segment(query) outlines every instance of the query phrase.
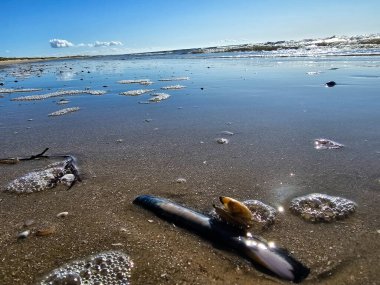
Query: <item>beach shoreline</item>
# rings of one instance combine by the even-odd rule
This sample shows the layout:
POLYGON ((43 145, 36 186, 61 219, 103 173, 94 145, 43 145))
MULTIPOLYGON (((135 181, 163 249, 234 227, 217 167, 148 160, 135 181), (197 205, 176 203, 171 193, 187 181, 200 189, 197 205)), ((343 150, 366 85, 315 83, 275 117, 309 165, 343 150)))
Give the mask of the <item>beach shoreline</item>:
MULTIPOLYGON (((380 275, 375 267, 379 254, 378 223, 379 183, 378 162, 380 134, 378 69, 380 58, 343 58, 240 59, 235 61, 211 58, 200 61, 192 58, 156 58, 123 60, 121 55, 119 59, 99 58, 87 60, 67 60, 32 64, 26 73, 23 66, 14 66, 0 71, 5 87, 16 91, 0 98, 1 157, 27 157, 49 148, 47 155, 69 154, 76 157, 82 180, 69 189, 63 185, 35 193, 22 195, 0 192, 0 245, 2 258, 0 262, 0 280, 5 284, 38 284, 50 271, 67 263, 101 252, 113 250, 128 254, 135 264, 130 281, 134 284, 246 284, 272 285, 281 282, 257 271, 253 265, 227 248, 221 249, 191 232, 164 221, 131 203, 138 195, 147 194, 162 197, 208 215, 221 195, 243 200, 257 199, 274 208, 284 207, 273 226, 256 234, 289 250, 295 258, 312 269, 305 284, 374 284, 380 275), (345 219, 328 223, 310 223, 289 211, 291 199, 312 193, 319 193, 346 198, 358 204, 357 210, 345 219), (160 102, 140 104, 152 98, 150 93, 133 96, 120 96, 122 92, 140 90, 149 78, 149 89, 164 90, 171 96, 160 102), (38 100, 20 101, 14 99, 22 96, 50 94, 62 90, 87 90, 106 90, 99 97, 81 92, 38 100), (345 145, 340 149, 316 150, 312 141, 323 136, 345 145), (81 110, 54 117, 47 116, 63 107, 58 105, 62 97, 69 102, 65 106, 81 110), (49 235, 41 236, 36 233, 41 229, 55 229, 49 235), (325 83, 333 79, 337 84, 333 88, 325 88, 325 83), (18 234, 30 229, 29 237, 18 239, 18 234), (21 88, 41 88, 37 91, 21 92, 21 88), (178 79, 185 88, 174 89, 178 79), (228 144, 217 143, 220 138, 228 139, 228 144), (137 83, 119 84, 128 79, 137 83)), ((0 166, 2 191, 13 180, 35 170, 42 169, 56 160, 41 159, 0 166)))
POLYGON ((18 64, 44 62, 54 61, 59 60, 66 60, 85 59, 91 57, 89 56, 66 56, 62 57, 42 57, 22 58, 8 58, 0 57, 0 68, 3 68, 11 65, 18 64))

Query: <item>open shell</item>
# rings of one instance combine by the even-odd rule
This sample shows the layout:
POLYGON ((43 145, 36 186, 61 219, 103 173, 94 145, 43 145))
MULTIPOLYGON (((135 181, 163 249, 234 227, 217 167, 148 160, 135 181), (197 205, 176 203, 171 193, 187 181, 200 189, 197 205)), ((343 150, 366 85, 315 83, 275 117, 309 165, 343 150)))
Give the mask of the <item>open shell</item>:
POLYGON ((230 225, 241 229, 246 230, 250 228, 262 229, 267 227, 274 223, 276 216, 277 212, 274 208, 263 203, 257 200, 249 200, 242 202, 229 197, 219 197, 221 204, 222 202, 222 207, 217 206, 213 205, 218 219, 230 225))

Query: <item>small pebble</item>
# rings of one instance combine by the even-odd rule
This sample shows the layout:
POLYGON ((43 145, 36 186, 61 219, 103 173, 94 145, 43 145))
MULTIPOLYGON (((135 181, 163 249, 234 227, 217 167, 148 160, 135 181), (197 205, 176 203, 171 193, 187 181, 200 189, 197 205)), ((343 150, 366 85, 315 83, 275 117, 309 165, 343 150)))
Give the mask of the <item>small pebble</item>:
POLYGON ((336 82, 332 81, 330 81, 325 84, 327 87, 334 87, 336 84, 336 82))
POLYGON ((123 141, 123 139, 117 139, 116 142, 118 143, 122 143, 123 141))
POLYGON ((64 176, 60 178, 60 182, 64 184, 69 187, 72 185, 75 180, 75 175, 73 174, 65 174, 64 176))
POLYGON ((224 138, 218 138, 217 141, 217 143, 222 144, 228 144, 229 143, 228 139, 224 138))
POLYGON ((32 225, 32 223, 33 225, 35 221, 32 219, 28 219, 25 221, 24 222, 23 226, 26 227, 28 227, 32 225))
POLYGON ((153 223, 154 221, 149 219, 148 221, 149 223, 153 223))
POLYGON ((187 182, 185 178, 179 178, 175 181, 180 184, 185 183, 187 182))
POLYGON ((28 119, 28 121, 33 121, 33 119, 28 119))
POLYGON ((153 120, 151 119, 145 119, 145 122, 151 122, 153 120))
POLYGON ((56 215, 58 218, 64 218, 65 217, 70 213, 66 212, 61 212, 56 215))
POLYGON ((24 231, 18 234, 17 237, 19 239, 23 239, 27 238, 30 234, 30 230, 25 230, 27 231, 24 231))

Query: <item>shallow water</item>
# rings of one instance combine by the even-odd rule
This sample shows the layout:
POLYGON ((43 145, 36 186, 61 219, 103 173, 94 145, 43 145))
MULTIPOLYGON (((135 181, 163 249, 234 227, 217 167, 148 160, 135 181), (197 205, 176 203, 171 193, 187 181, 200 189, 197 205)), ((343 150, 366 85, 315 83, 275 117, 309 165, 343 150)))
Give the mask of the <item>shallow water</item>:
MULTIPOLYGON (((256 199, 276 208, 282 206, 285 210, 270 229, 262 233, 262 237, 286 248, 312 270, 305 284, 376 284, 380 278, 378 268, 380 252, 379 236, 380 138, 379 57, 279 58, 246 58, 236 59, 206 58, 149 58, 123 60, 119 58, 60 61, 19 65, 0 70, 0 80, 6 88, 43 88, 37 92, 2 94, 0 101, 0 157, 29 156, 49 147, 49 154, 71 154, 76 156, 84 179, 69 190, 63 186, 29 195, 0 194, 0 284, 35 284, 54 269, 72 260, 78 260, 102 251, 117 250, 128 254, 135 264, 131 279, 132 284, 277 284, 283 282, 258 272, 250 263, 225 249, 218 248, 197 236, 163 221, 131 203, 137 195, 150 194, 165 197, 205 213, 209 212, 220 196, 228 196, 243 200, 256 199), (357 203, 358 207, 355 213, 344 220, 318 224, 308 223, 289 211, 291 199, 311 193, 320 193, 347 198, 357 203), (171 97, 159 103, 137 104, 150 98, 150 94, 128 97, 118 93, 142 88, 139 84, 118 84, 119 80, 148 79, 155 83, 148 87, 156 92, 169 83, 158 80, 172 77, 190 77, 179 83, 187 88, 165 91, 171 97), (108 91, 102 97, 83 94, 26 102, 9 100, 20 96, 45 94, 61 90, 86 89, 108 91), (313 141, 321 136, 345 144, 343 149, 315 150, 313 141), (64 107, 80 107, 79 111, 56 117, 47 115, 62 108, 57 103, 62 97, 70 100, 64 107), (39 227, 46 224, 55 226, 56 232, 50 236, 38 237, 33 234, 39 227), (30 218, 36 222, 29 227, 33 233, 24 240, 17 240, 17 234, 24 230, 23 225, 30 218), (233 132, 228 144, 217 144, 222 131, 233 132), (66 218, 56 218, 57 214, 64 211, 70 212, 66 218), (338 84, 332 88, 323 87, 329 80, 338 84), (17 72, 20 68, 33 71, 28 74, 17 72), (176 183, 179 177, 186 179, 186 183, 176 183), (311 77, 307 72, 319 72, 311 77)), ((0 184, 3 189, 12 180, 34 170, 47 166, 50 161, 25 161, 14 165, 0 165, 0 184)))

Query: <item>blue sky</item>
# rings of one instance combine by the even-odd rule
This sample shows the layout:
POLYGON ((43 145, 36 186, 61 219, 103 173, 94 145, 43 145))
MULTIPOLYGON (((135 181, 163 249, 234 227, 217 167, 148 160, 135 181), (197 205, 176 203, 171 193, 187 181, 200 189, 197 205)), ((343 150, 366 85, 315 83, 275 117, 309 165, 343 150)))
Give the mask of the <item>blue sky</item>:
POLYGON ((298 0, 154 0, 1 0, 0 31, 0 56, 10 57, 17 56, 44 56, 90 54, 107 54, 139 52, 244 43, 323 37, 335 35, 350 35, 380 33, 380 0, 320 0, 316 1, 298 0), (64 40, 64 42, 50 41, 54 39, 64 40), (60 45, 69 47, 53 48, 60 45))

